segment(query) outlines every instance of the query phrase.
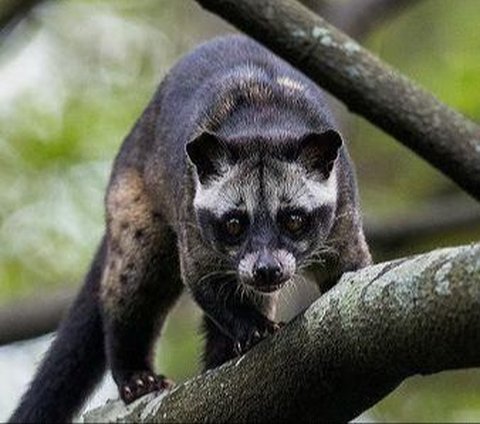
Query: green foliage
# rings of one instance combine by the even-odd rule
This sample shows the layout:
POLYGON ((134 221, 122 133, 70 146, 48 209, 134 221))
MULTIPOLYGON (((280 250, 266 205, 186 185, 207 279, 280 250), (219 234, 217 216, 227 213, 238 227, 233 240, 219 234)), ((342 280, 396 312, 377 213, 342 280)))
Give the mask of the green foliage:
POLYGON ((432 422, 436 421, 447 422, 477 422, 480 415, 480 400, 478 394, 480 390, 480 370, 467 370, 452 372, 444 372, 431 376, 410 378, 400 385, 398 389, 388 396, 369 412, 373 418, 381 422, 406 422, 410 421, 421 422, 432 422))
POLYGON ((44 72, 50 71, 52 75, 40 75, 39 81, 15 95, 0 117, 2 132, 0 138, 0 290, 1 299, 36 290, 45 285, 72 283, 80 280, 102 232, 103 220, 103 197, 111 162, 120 144, 152 94, 164 63, 171 63, 171 49, 163 33, 124 15, 121 4, 111 5, 96 2, 90 7, 80 2, 71 2, 61 6, 50 5, 41 15, 42 25, 36 34, 11 61, 18 66, 35 66, 24 53, 36 48, 46 63, 44 72), (160 52, 156 45, 162 36, 166 45, 160 52))

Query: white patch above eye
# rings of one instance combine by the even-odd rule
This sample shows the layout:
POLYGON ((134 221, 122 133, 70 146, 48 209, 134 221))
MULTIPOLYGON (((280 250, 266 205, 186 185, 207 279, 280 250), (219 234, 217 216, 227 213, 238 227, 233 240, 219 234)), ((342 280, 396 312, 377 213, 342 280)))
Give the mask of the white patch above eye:
POLYGON ((310 179, 306 179, 305 183, 307 188, 310 193, 312 198, 312 202, 308 202, 304 206, 310 210, 325 204, 335 204, 337 199, 337 193, 338 189, 337 184, 336 168, 334 168, 331 173, 328 179, 324 181, 318 181, 310 179))
POLYGON ((275 166, 277 169, 281 169, 281 183, 278 178, 271 175, 267 175, 266 193, 266 197, 272 216, 275 216, 279 208, 288 206, 301 208, 307 211, 311 211, 323 205, 334 205, 337 200, 337 193, 338 189, 337 184, 336 168, 334 168, 327 180, 322 180, 308 176, 300 165, 293 163, 288 163, 277 162, 275 166))
POLYGON ((257 209, 265 205, 271 216, 276 217, 279 208, 286 206, 299 207, 311 211, 323 205, 334 205, 337 200, 337 179, 335 166, 327 180, 322 180, 314 177, 308 176, 301 165, 294 163, 288 163, 276 160, 268 163, 265 169, 262 192, 258 171, 249 167, 237 166, 231 167, 220 176, 206 184, 201 184, 197 178, 194 202, 195 209, 206 209, 219 218, 229 211, 237 209, 241 206, 252 217, 257 209))
POLYGON ((219 217, 233 208, 233 202, 222 194, 222 187, 226 181, 230 180, 232 171, 227 171, 226 173, 214 181, 210 182, 206 185, 201 184, 197 178, 196 185, 196 190, 194 200, 194 209, 207 209, 219 217))
POLYGON ((240 166, 232 166, 220 176, 206 184, 201 184, 197 178, 194 202, 194 209, 206 209, 219 218, 229 211, 241 209, 251 214, 259 203, 258 194, 259 188, 258 172, 249 172, 240 166))
POLYGON ((277 77, 277 83, 282 86, 286 87, 290 89, 299 91, 303 91, 305 90, 305 86, 301 83, 289 77, 285 76, 280 76, 282 77, 277 77))

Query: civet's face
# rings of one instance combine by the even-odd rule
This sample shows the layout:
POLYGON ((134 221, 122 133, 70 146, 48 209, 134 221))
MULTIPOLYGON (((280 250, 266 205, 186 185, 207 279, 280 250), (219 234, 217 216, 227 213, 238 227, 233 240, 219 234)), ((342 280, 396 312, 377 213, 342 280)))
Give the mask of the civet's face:
POLYGON ((341 141, 337 133, 330 131, 324 134, 312 134, 295 143, 280 147, 258 141, 256 145, 239 149, 225 144, 212 135, 206 134, 187 146, 188 154, 195 165, 198 177, 194 205, 202 237, 217 251, 229 257, 236 268, 239 281, 259 291, 270 292, 277 290, 295 274, 297 267, 319 247, 328 235, 333 223, 337 197, 336 173, 334 164, 341 141))

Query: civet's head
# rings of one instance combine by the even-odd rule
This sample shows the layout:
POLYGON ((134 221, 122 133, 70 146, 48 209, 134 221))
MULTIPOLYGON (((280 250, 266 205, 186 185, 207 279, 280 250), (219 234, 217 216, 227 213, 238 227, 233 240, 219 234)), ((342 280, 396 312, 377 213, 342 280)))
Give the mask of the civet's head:
POLYGON ((321 133, 310 133, 293 140, 279 142, 258 138, 254 140, 223 140, 212 133, 204 133, 187 145, 187 153, 196 171, 196 187, 194 206, 202 237, 218 252, 227 257, 237 271, 239 282, 262 292, 274 292, 293 276, 297 269, 324 241, 331 229, 334 218, 337 197, 336 168, 335 164, 342 141, 338 133, 332 129, 321 133))

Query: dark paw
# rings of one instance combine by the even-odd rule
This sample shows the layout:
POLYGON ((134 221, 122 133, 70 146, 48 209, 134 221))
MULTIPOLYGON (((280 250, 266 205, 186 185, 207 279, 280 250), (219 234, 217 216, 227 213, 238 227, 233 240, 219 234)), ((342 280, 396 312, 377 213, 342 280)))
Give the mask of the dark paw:
POLYGON ((125 404, 128 404, 132 402, 146 394, 156 391, 161 391, 173 387, 174 383, 170 380, 161 375, 156 375, 149 371, 140 371, 132 374, 119 388, 121 397, 125 404))
POLYGON ((285 324, 281 322, 279 323, 270 320, 262 316, 263 317, 257 317, 254 322, 245 322, 239 323, 235 336, 234 347, 235 353, 238 355, 242 355, 252 347, 263 339, 276 332, 285 324))

